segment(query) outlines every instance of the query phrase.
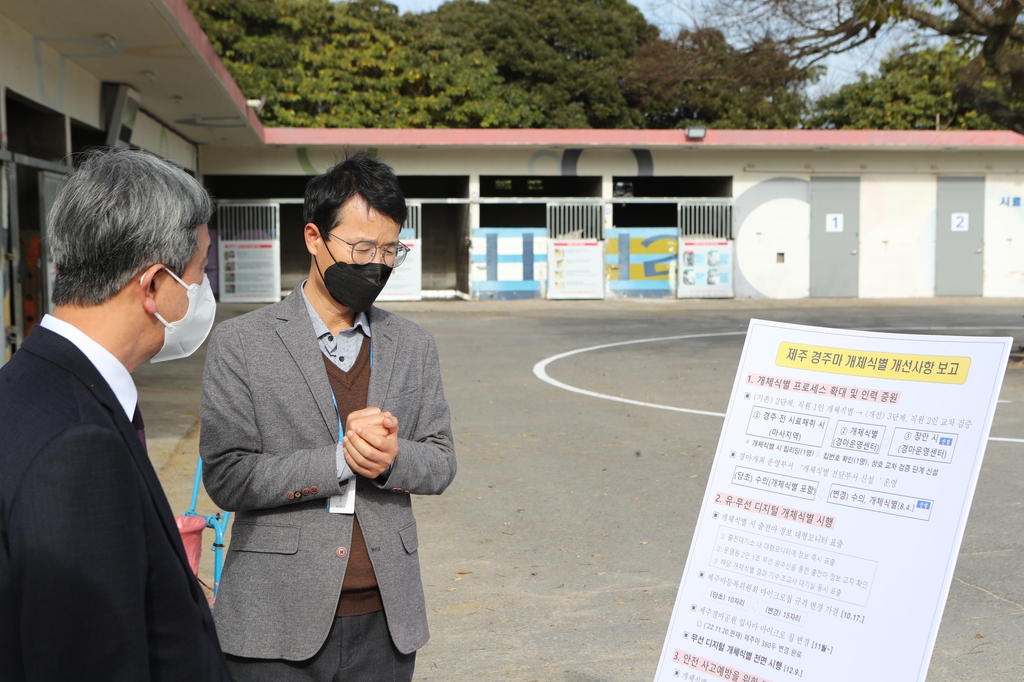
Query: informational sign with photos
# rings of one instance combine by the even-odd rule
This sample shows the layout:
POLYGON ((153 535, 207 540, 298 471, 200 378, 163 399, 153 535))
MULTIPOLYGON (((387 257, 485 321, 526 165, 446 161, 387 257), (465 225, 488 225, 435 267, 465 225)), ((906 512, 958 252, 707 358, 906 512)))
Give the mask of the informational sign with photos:
POLYGON ((547 299, 603 299, 605 295, 605 272, 603 243, 598 240, 549 240, 547 299))
POLYGON ((220 299, 223 302, 275 302, 280 300, 280 266, 279 243, 276 239, 264 241, 225 241, 218 244, 219 255, 220 299))
POLYGON ((733 279, 733 265, 732 242, 727 240, 703 240, 681 239, 679 247, 680 260, 679 271, 678 298, 730 298, 734 296, 733 279))
POLYGON ((1013 339, 1007 338, 933 336, 860 332, 751 320, 715 458, 655 678, 657 682, 787 682, 924 681, 949 589, 1013 339))
POLYGON ((421 239, 403 239, 402 243, 410 249, 402 265, 393 270, 385 286, 377 300, 384 301, 417 301, 422 300, 422 258, 421 239))

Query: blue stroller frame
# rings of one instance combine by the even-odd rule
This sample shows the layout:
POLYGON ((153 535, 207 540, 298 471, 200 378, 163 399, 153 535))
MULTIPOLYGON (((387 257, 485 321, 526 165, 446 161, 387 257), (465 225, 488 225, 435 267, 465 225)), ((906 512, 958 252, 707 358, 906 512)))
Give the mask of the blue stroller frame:
POLYGON ((202 484, 202 458, 198 457, 190 508, 181 515, 184 516, 199 516, 206 520, 206 527, 214 529, 215 533, 215 542, 211 548, 215 555, 213 593, 216 598, 219 587, 223 565, 224 535, 230 516, 230 512, 218 513, 212 516, 203 516, 196 513, 196 509, 200 488, 202 484))

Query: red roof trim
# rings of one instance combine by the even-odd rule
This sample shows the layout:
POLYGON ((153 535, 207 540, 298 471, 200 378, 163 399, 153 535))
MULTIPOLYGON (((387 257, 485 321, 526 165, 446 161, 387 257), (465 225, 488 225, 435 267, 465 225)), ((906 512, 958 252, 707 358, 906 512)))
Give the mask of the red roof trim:
POLYGON ((297 146, 549 146, 580 147, 594 146, 635 148, 667 146, 705 146, 755 148, 760 147, 895 148, 993 147, 1024 148, 1024 136, 1011 131, 911 131, 843 130, 708 130, 704 140, 688 140, 683 130, 475 129, 351 129, 273 128, 267 127, 262 134, 266 144, 297 146))

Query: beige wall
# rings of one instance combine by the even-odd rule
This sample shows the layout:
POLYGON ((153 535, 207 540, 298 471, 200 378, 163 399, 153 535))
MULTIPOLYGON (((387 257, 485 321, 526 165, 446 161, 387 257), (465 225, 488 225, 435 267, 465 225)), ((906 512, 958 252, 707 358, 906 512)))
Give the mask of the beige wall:
POLYGON ((935 224, 937 183, 935 175, 862 175, 860 185, 859 295, 865 298, 904 298, 933 296, 935 284, 935 224))
POLYGON ((97 128, 102 127, 100 119, 100 82, 78 66, 62 56, 45 42, 38 40, 5 17, 0 16, 0 83, 20 95, 40 104, 97 128))
POLYGON ((195 146, 145 113, 141 111, 137 118, 132 137, 133 144, 159 155, 195 172, 197 171, 197 155, 195 146))
POLYGON ((983 295, 987 297, 1024 297, 1024 205, 1024 176, 987 176, 985 194, 984 254, 984 274, 983 295), (1014 206, 1014 199, 1019 200, 1019 204, 1014 206))

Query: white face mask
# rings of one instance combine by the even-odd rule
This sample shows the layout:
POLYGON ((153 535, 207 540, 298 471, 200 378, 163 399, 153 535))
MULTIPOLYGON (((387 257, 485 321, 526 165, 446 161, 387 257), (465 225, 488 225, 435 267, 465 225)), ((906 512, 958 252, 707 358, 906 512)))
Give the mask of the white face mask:
POLYGON ((189 303, 188 310, 182 319, 169 323, 158 313, 154 313, 157 319, 165 326, 164 343, 159 352, 150 359, 151 364, 188 357, 202 345, 213 326, 216 310, 216 302, 213 295, 208 277, 204 274, 202 284, 187 285, 171 271, 166 271, 186 289, 189 303))

